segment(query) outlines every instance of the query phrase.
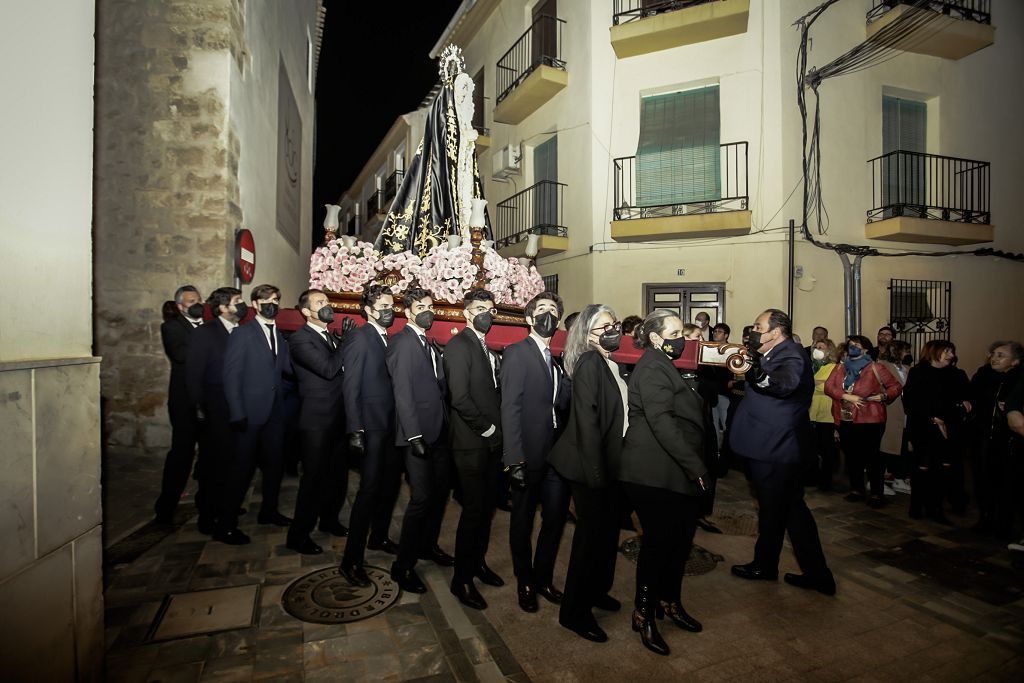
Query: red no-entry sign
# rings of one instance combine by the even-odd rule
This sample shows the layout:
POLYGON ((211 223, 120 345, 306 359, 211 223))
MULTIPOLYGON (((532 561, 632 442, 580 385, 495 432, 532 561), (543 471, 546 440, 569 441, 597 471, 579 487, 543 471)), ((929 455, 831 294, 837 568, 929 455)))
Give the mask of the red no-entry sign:
POLYGON ((255 272, 255 245, 253 236, 250 230, 246 229, 240 229, 236 231, 235 250, 235 267, 236 275, 242 283, 247 284, 252 282, 255 272))

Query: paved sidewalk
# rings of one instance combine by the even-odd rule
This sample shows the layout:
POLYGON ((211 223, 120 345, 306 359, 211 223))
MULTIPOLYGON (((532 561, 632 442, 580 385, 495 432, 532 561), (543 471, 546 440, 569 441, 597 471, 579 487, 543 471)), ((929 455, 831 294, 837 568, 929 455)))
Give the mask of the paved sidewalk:
MULTIPOLYGON (((508 543, 508 513, 497 512, 487 561, 506 581, 505 588, 480 587, 490 606, 484 613, 464 608, 446 591, 452 571, 421 562, 417 568, 431 589, 425 596, 405 595, 385 614, 345 625, 327 626, 299 622, 281 609, 280 598, 288 584, 315 569, 335 565, 346 542, 317 533, 313 538, 328 550, 321 557, 301 557, 284 548, 285 529, 256 525, 252 512, 242 522, 254 543, 238 548, 213 542, 197 532, 191 498, 184 500, 181 513, 190 520, 133 561, 107 568, 107 662, 110 681, 330 681, 425 680, 436 681, 811 680, 1017 680, 1024 669, 1024 572, 1000 543, 984 541, 966 528, 974 519, 956 519, 957 529, 911 520, 905 514, 907 496, 889 497, 890 506, 879 511, 843 500, 840 494, 809 493, 829 561, 837 577, 838 593, 833 599, 778 583, 744 581, 729 575, 729 565, 748 561, 752 556, 755 513, 742 477, 734 472, 721 483, 715 516, 727 534, 698 533, 697 544, 724 559, 711 572, 684 580, 684 605, 706 628, 701 634, 684 633, 670 624, 660 626, 673 654, 662 658, 646 651, 630 628, 628 611, 635 565, 620 555, 613 594, 625 603, 623 613, 596 613, 611 642, 599 646, 581 639, 557 625, 557 608, 542 600, 539 613, 529 615, 517 609, 508 543), (165 594, 256 583, 262 586, 257 624, 245 629, 158 643, 145 640, 165 594)), ((159 485, 159 467, 116 461, 127 456, 111 455, 106 463, 106 493, 120 531, 145 520, 159 485)), ((449 503, 441 545, 451 553, 460 506, 449 503)), ((562 543, 555 583, 563 582, 573 526, 569 525, 562 543)), ((294 502, 296 479, 288 478, 281 498, 285 512, 294 502)), ((387 569, 392 556, 370 551, 366 563, 387 569)), ((796 571, 791 553, 786 550, 781 571, 796 571)))

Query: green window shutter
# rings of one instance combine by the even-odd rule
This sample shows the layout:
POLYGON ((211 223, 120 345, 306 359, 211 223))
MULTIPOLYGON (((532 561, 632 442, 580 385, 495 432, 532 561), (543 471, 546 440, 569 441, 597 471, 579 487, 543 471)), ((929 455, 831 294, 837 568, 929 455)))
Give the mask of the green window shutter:
POLYGON ((925 102, 911 100, 888 96, 883 96, 883 154, 898 150, 921 153, 926 153, 927 106, 925 102))
POLYGON ((645 97, 641 101, 640 139, 637 152, 636 168, 637 206, 662 206, 716 200, 721 198, 719 87, 714 85, 681 92, 645 97))
POLYGON ((898 151, 914 153, 896 155, 883 160, 882 171, 884 176, 883 193, 883 206, 897 205, 902 207, 896 215, 917 215, 924 211, 923 206, 927 203, 925 189, 927 181, 925 159, 915 155, 926 153, 927 106, 924 102, 883 95, 883 154, 898 151))

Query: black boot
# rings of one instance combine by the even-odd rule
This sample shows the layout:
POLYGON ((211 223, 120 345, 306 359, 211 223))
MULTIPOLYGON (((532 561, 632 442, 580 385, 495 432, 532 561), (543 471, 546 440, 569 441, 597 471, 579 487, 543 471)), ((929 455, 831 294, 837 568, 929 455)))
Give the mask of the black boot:
POLYGON ((918 468, 913 474, 911 481, 911 488, 909 512, 909 516, 913 519, 921 519, 923 516, 924 502, 928 494, 928 469, 924 468, 918 468))
POLYGON ((660 655, 668 655, 670 651, 657 629, 656 620, 656 604, 647 586, 639 586, 636 607, 632 615, 632 627, 634 632, 639 632, 644 646, 651 651, 660 655))
POLYGON ((696 633, 702 631, 702 624, 687 613, 679 601, 672 602, 660 601, 657 615, 660 620, 666 614, 675 625, 684 630, 696 633))

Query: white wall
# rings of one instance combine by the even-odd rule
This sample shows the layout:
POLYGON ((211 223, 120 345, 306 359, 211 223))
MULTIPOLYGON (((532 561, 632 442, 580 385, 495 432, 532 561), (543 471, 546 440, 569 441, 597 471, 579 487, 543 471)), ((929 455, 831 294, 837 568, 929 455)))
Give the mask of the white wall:
POLYGON ((64 0, 54 3, 29 3, 5 4, 0 11, 0 80, 6 94, 0 112, 0 277, 4 292, 0 299, 0 361, 92 356, 92 248, 91 243, 93 147, 94 3, 64 0))
POLYGON ((283 305, 290 305, 307 286, 313 211, 311 206, 313 172, 314 96, 308 87, 306 36, 315 37, 317 3, 313 0, 295 0, 285 3, 272 0, 251 0, 245 4, 245 40, 251 58, 241 74, 232 62, 231 71, 230 116, 240 143, 239 178, 243 226, 253 231, 257 250, 256 274, 252 284, 271 283, 281 288, 283 305), (282 57, 284 62, 302 121, 302 178, 300 240, 298 250, 276 230, 278 85, 279 61, 282 57))

